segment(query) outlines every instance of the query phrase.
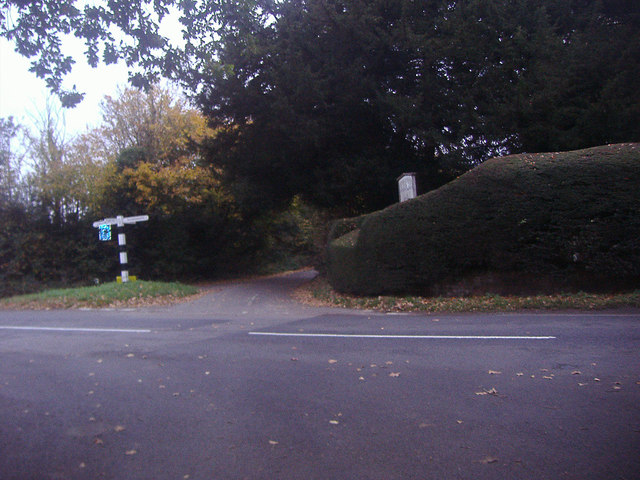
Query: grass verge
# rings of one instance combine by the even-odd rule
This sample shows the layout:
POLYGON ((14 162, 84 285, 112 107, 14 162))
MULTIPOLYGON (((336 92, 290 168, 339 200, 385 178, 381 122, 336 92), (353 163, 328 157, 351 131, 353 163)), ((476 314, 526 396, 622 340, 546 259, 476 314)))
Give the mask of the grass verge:
POLYGON ((640 290, 622 294, 597 294, 581 293, 526 296, 503 296, 490 294, 481 296, 465 297, 373 296, 356 296, 335 292, 324 277, 319 277, 300 287, 295 293, 295 297, 300 301, 313 306, 333 306, 352 309, 363 309, 390 312, 509 312, 527 310, 593 310, 623 308, 640 308, 640 290))
POLYGON ((40 309, 44 310, 53 309, 87 308, 124 307, 135 307, 155 305, 170 304, 198 294, 200 290, 196 287, 177 283, 142 281, 123 283, 113 282, 95 286, 65 289, 55 289, 33 294, 23 295, 0 299, 0 308, 7 309, 40 309))

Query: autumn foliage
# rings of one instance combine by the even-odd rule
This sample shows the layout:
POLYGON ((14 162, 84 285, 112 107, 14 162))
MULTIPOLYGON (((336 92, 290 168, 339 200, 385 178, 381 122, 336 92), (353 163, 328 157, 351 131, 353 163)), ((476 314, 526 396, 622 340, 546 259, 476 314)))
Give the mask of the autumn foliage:
POLYGON ((241 272, 270 261, 269 248, 280 258, 277 245, 285 245, 295 256, 308 251, 309 244, 298 245, 297 233, 305 227, 301 216, 295 213, 304 207, 294 203, 288 214, 248 215, 223 183, 221 170, 203 161, 200 150, 203 142, 217 135, 201 114, 189 107, 184 98, 167 88, 155 87, 147 92, 126 88, 116 97, 104 98, 102 124, 73 139, 66 139, 60 128, 60 112, 50 106, 44 111, 36 132, 27 136, 25 157, 30 169, 22 169, 17 164, 19 148, 14 144, 20 127, 8 121, 2 123, 4 180, 0 213, 0 295, 29 292, 44 286, 84 284, 113 280, 119 272, 116 232, 110 242, 100 242, 92 222, 107 217, 148 214, 150 221, 126 228, 131 274, 142 278, 167 280, 209 278, 241 272))

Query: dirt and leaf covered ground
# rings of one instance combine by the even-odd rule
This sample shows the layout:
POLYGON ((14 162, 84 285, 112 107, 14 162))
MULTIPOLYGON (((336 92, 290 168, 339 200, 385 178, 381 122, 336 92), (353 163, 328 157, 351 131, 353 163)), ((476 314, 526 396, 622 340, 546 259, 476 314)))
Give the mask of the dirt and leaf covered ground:
POLYGON ((340 293, 331 288, 325 277, 319 276, 312 281, 299 287, 294 294, 295 298, 310 305, 319 306, 331 306, 356 309, 365 309, 390 312, 509 312, 523 310, 563 310, 567 309, 590 310, 621 308, 640 308, 640 291, 613 294, 569 293, 561 293, 552 295, 506 296, 490 294, 478 296, 442 297, 398 296, 387 295, 373 296, 359 296, 340 293))

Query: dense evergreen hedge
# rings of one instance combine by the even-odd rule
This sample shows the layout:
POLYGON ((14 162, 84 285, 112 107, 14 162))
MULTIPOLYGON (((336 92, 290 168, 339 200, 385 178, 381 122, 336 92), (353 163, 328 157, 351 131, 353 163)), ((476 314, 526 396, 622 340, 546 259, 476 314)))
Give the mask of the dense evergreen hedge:
POLYGON ((489 292, 500 293, 529 293, 563 290, 615 290, 640 286, 640 144, 618 144, 570 152, 515 155, 492 159, 443 187, 412 200, 363 217, 343 220, 335 225, 327 254, 328 280, 337 290, 359 294, 406 293, 433 295, 489 292))

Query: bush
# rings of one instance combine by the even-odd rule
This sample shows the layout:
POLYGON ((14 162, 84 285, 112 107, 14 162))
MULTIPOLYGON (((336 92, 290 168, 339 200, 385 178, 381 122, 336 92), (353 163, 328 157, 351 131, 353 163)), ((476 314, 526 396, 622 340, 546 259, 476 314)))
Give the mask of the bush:
POLYGON ((408 293, 425 295, 482 293, 547 293, 560 290, 617 290, 640 286, 640 144, 619 144, 563 153, 522 154, 492 159, 441 188, 412 200, 357 219, 341 221, 333 230, 343 234, 329 243, 327 255, 328 279, 336 290, 359 294, 408 293))

